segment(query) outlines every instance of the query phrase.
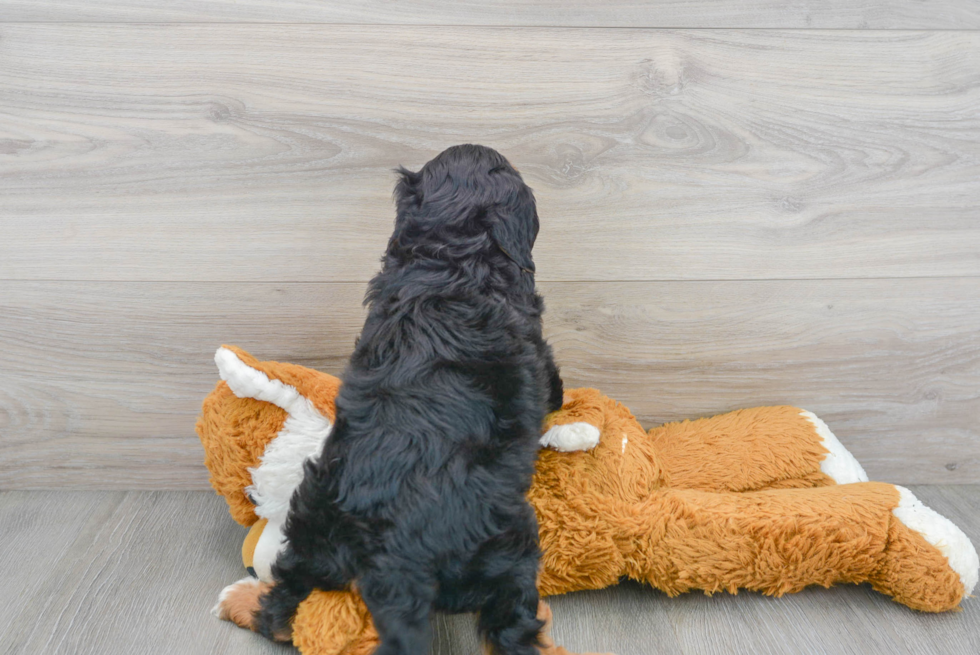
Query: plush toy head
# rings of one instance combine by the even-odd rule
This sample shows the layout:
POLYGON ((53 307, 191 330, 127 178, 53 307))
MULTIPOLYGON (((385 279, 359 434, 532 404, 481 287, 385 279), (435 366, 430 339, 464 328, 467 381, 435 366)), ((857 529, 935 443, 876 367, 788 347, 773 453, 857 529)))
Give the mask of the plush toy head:
MULTIPOLYGON (((271 581, 271 565, 283 546, 282 527, 293 491, 302 479, 304 460, 316 454, 328 436, 335 416, 334 400, 341 382, 335 377, 295 365, 267 361, 261 362, 235 346, 221 346, 214 357, 222 380, 205 400, 197 426, 213 488, 224 497, 234 520, 251 529, 242 550, 244 565, 262 581, 271 581)), ((368 655, 379 643, 368 611, 358 596, 350 593, 316 591, 301 604, 293 623, 292 641, 305 655, 368 655)), ((251 585, 248 578, 240 584, 251 585)))
MULTIPOLYGON (((541 452, 528 498, 537 513, 543 554, 539 586, 543 596, 611 585, 628 576, 673 595, 698 588, 708 593, 745 588, 773 595, 797 591, 808 585, 870 582, 876 589, 917 610, 942 611, 956 607, 976 584, 980 562, 970 541, 955 525, 919 502, 907 489, 868 481, 862 468, 817 416, 793 407, 755 408, 643 430, 628 409, 592 389, 570 390, 563 410, 549 416, 541 452)), ((260 579, 271 582, 270 566, 284 543, 281 530, 293 490, 303 477, 302 461, 320 451, 333 423, 337 378, 298 366, 260 361, 231 346, 220 349, 215 357, 223 380, 206 400, 198 428, 214 488, 224 497, 235 520, 252 528, 242 554, 260 579)), ((354 592, 314 592, 300 606, 293 622, 293 642, 306 655, 367 655, 377 646, 377 636, 365 605, 354 592)), ((235 618, 226 608, 229 591, 257 585, 246 580, 226 589, 219 604, 220 615, 235 618)))
POLYGON ((303 477, 303 461, 319 452, 330 432, 335 414, 334 402, 340 383, 337 378, 299 366, 274 362, 260 362, 235 346, 222 346, 214 356, 222 381, 205 401, 197 429, 205 450, 205 464, 211 473, 211 484, 226 500, 233 518, 242 525, 250 526, 262 519, 262 531, 253 531, 254 569, 262 580, 271 580, 270 566, 281 547, 281 531, 293 492, 303 477))

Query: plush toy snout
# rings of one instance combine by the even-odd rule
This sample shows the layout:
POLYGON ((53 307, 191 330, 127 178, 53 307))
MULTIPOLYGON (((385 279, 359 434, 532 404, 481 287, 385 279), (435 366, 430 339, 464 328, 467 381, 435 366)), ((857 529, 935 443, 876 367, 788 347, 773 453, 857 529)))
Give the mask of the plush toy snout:
POLYGON ((261 519, 252 525, 242 545, 242 561, 248 573, 252 576, 257 578, 258 576, 253 565, 256 547, 268 522, 267 519, 261 519))

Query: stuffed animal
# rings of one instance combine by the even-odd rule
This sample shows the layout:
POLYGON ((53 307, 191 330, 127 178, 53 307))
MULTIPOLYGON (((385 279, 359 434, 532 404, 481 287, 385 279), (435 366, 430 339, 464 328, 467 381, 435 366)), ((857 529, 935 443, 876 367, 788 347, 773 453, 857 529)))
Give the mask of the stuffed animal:
MULTIPOLYGON (((537 513, 543 553, 539 586, 542 596, 613 586, 624 576, 644 582, 672 596, 695 589, 709 593, 747 589, 777 596, 815 585, 868 582, 877 590, 914 609, 936 613, 955 608, 977 583, 980 562, 971 541, 952 522, 922 504, 907 488, 869 481, 860 465, 816 415, 793 407, 762 407, 644 430, 626 407, 593 389, 568 390, 563 408, 548 417, 534 481, 528 496, 537 513)), ((235 520, 251 528, 242 557, 255 575, 225 588, 214 611, 220 616, 248 627, 259 596, 271 581, 271 564, 283 544, 281 528, 306 458, 317 456, 331 429, 338 378, 296 365, 258 361, 236 347, 224 346, 215 355, 222 381, 206 399, 197 427, 214 489, 225 498, 235 520)), ((377 646, 377 635, 366 607, 354 591, 317 591, 301 603, 293 622, 292 641, 304 655, 367 655, 377 646)), ((562 652, 546 641, 544 652, 562 652)))

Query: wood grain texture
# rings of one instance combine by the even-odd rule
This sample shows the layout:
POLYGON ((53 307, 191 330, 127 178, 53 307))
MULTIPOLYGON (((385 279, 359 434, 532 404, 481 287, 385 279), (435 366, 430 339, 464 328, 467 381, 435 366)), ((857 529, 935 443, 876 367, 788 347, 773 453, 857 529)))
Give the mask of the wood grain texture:
MULTIPOLYGON (((795 404, 820 414, 874 478, 900 483, 971 483, 980 481, 980 285, 973 278, 809 281, 545 283, 540 286, 549 308, 544 322, 568 386, 594 386, 626 404, 646 426, 757 405, 795 404)), ((296 362, 337 374, 342 369, 363 320, 363 284, 6 282, 0 304, 0 488, 206 489, 206 473, 193 427, 202 400, 218 380, 211 356, 220 343, 239 344, 260 358, 296 362)))
POLYGON ((278 646, 209 615, 222 587, 244 576, 239 554, 245 530, 231 520, 221 498, 209 493, 0 493, 0 560, 6 565, 0 592, 5 611, 0 619, 0 641, 4 653, 42 653, 54 655, 196 653, 259 655, 296 653, 294 649, 278 646))
MULTIPOLYGON (((209 616, 208 610, 222 587, 244 575, 238 553, 245 530, 232 521, 221 498, 207 492, 7 492, 0 493, 0 565, 0 601, 7 610, 0 615, 0 642, 5 653, 42 653, 53 655, 234 654, 282 654, 295 652, 209 616)), ((596 650, 626 655, 706 655, 718 653, 756 653, 766 655, 857 653, 864 655, 944 655, 980 651, 980 599, 966 599, 961 612, 932 615, 914 612, 861 585, 810 590, 776 599, 750 593, 706 595, 688 594, 672 599, 639 584, 623 584, 615 588, 553 597, 556 641, 575 651, 596 650)), ((958 524, 975 543, 980 542, 980 487, 964 485, 953 487, 916 487, 912 490, 923 501, 958 524)), ((472 616, 437 616, 433 622, 433 655, 476 652, 477 643, 472 616)))
POLYGON ((435 28, 377 26, 0 24, 0 279, 365 281, 373 271, 392 224, 392 168, 401 163, 415 168, 449 144, 476 140, 499 148, 522 170, 537 193, 543 227, 536 254, 541 280, 793 279, 980 275, 980 231, 975 207, 980 197, 980 32, 896 32, 435 28))
POLYGON ((468 25, 623 27, 772 28, 934 29, 977 29, 980 25, 980 8, 970 0, 938 0, 926 3, 913 0, 805 0, 788 3, 777 0, 661 0, 657 2, 574 0, 471 0, 455 1, 447 0, 331 2, 312 0, 172 0, 163 4, 149 0, 108 0, 96 3, 77 0, 0 0, 0 20, 15 21, 165 22, 261 22, 468 25))

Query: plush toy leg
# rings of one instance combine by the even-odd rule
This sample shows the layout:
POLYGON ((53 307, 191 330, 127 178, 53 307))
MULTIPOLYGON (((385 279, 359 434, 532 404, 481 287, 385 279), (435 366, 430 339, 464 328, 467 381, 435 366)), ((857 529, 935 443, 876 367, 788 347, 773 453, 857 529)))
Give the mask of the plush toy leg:
POLYGON ((370 613, 360 596, 351 592, 327 592, 316 590, 301 603, 293 620, 293 642, 303 655, 368 655, 374 652, 380 642, 378 633, 373 624, 370 613))
POLYGON ((212 608, 212 614, 220 619, 231 621, 240 627, 253 630, 253 614, 259 608, 261 595, 268 590, 269 585, 251 577, 247 577, 224 588, 220 594, 217 604, 212 608))
POLYGON ((632 516, 612 519, 636 530, 622 542, 629 576, 651 584, 672 595, 695 589, 711 592, 749 589, 776 596, 801 590, 808 585, 871 582, 876 589, 913 608, 926 611, 943 611, 955 607, 977 582, 977 554, 969 540, 950 521, 902 496, 898 487, 880 483, 861 483, 808 489, 792 489, 742 493, 711 493, 689 490, 665 490, 652 498, 646 507, 629 507, 632 516))
POLYGON ((715 491, 752 491, 770 488, 803 488, 868 481, 867 477, 860 465, 819 418, 811 413, 794 407, 780 406, 745 409, 703 419, 665 424, 648 432, 667 472, 671 487, 715 491))
POLYGON ((889 542, 882 565, 869 579, 874 588, 913 608, 925 611, 939 611, 956 606, 963 597, 972 593, 980 572, 980 560, 973 545, 963 532, 948 519, 921 503, 907 488, 895 487, 899 493, 899 504, 892 512, 895 518, 889 525, 889 542))
MULTIPOLYGON (((256 631, 255 612, 259 609, 262 597, 272 589, 272 585, 251 577, 247 577, 226 587, 219 596, 218 602, 212 610, 212 614, 223 620, 228 620, 243 628, 256 631)), ((287 642, 291 641, 291 634, 284 632, 275 635, 275 641, 287 642)))

